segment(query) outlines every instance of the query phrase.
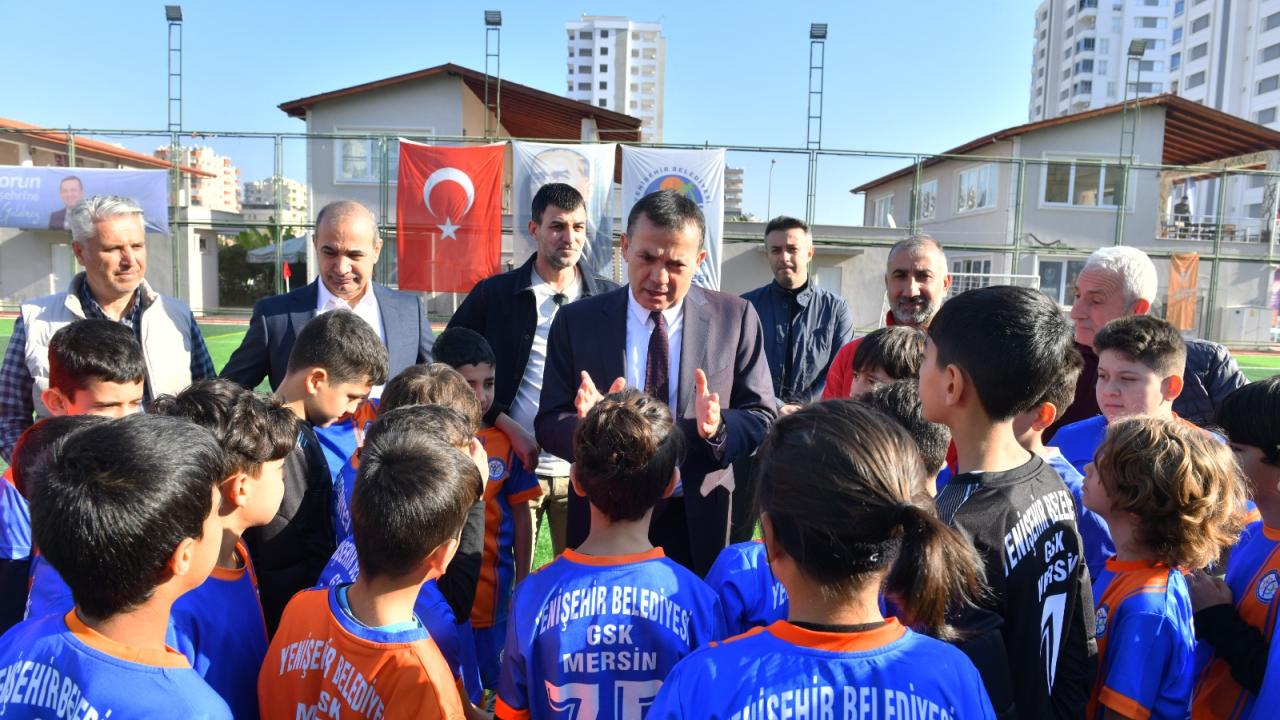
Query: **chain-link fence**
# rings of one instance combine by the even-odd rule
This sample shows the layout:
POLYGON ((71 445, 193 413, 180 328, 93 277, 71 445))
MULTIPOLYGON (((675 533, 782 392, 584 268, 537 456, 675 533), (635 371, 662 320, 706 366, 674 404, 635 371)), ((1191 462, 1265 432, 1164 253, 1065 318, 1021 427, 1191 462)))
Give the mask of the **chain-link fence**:
MULTIPOLYGON (((1136 162, 1098 151, 1060 151, 1024 143, 994 141, 958 155, 725 145, 727 167, 742 170, 742 194, 726 200, 722 289, 738 293, 765 283, 770 277, 760 246, 766 219, 782 214, 804 217, 811 190, 815 200, 809 219, 818 248, 812 277, 849 298, 859 327, 874 327, 883 319, 883 262, 892 243, 912 232, 929 232, 946 247, 957 290, 1005 281, 1036 286, 1063 305, 1071 305, 1074 280, 1092 250, 1115 243, 1140 247, 1155 260, 1160 274, 1159 314, 1172 304, 1189 332, 1239 345, 1269 343, 1279 280, 1276 252, 1277 187, 1280 151, 1266 150, 1185 166, 1136 162)), ((399 137, 439 144, 493 142, 481 137, 444 137, 423 128, 354 129, 328 134, 95 130, 61 130, 62 142, 33 139, 31 129, 0 128, 0 164, 118 167, 129 164, 83 146, 88 138, 203 170, 209 176, 170 172, 170 239, 150 241, 147 277, 159 290, 175 293, 203 314, 244 314, 254 301, 309 281, 308 249, 315 209, 334 199, 357 199, 377 212, 384 244, 374 279, 396 285, 396 204, 399 137)), ((0 229, 0 306, 60 288, 75 267, 64 234, 0 229)), ((504 268, 524 261, 511 256, 511 213, 513 198, 509 161, 504 182, 504 268)), ((1137 139, 1137 157, 1161 157, 1158 137, 1146 132, 1137 139)), ((430 297, 432 313, 446 316, 461 298, 445 295, 430 297)))

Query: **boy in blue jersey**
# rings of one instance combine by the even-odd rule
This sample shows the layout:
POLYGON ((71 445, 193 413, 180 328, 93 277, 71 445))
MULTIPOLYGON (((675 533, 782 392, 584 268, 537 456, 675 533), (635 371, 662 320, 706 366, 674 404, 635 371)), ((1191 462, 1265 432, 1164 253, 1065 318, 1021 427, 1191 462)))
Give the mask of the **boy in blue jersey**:
POLYGON ((263 717, 460 718, 463 712, 455 679, 425 625, 413 612, 423 584, 441 575, 454 555, 469 506, 473 505, 480 483, 476 461, 440 440, 396 428, 366 439, 352 502, 353 537, 361 571, 353 583, 300 592, 289 603, 259 676, 258 693, 263 717))
POLYGON ((1098 405, 1102 414, 1061 427, 1053 437, 1053 443, 1070 464, 1083 474, 1086 464, 1093 461, 1094 453, 1103 440, 1108 423, 1124 417, 1139 415, 1151 415, 1168 419, 1176 418, 1171 406, 1182 390, 1187 345, 1174 327, 1163 320, 1146 315, 1132 315, 1109 321, 1094 337, 1094 348, 1098 356, 1096 393, 1098 405))
POLYGON ((76 605, 69 613, 24 621, 0 638, 0 715, 9 718, 66 717, 130 717, 233 718, 229 707, 180 653, 164 644, 172 603, 207 579, 217 560, 222 537, 217 484, 225 476, 222 450, 207 430, 177 418, 137 415, 86 427, 70 434, 54 449, 51 460, 30 489, 33 536, 42 554, 69 584, 76 605))
MULTIPOLYGON (((387 408, 369 428, 366 441, 371 442, 384 432, 397 431, 435 439, 470 455, 479 472, 487 471, 487 458, 475 437, 479 416, 473 394, 457 376, 456 396, 462 406, 473 410, 469 416, 451 408, 438 405, 402 405, 408 391, 394 379, 387 385, 383 398, 387 408)), ((473 651, 464 651, 464 635, 449 604, 439 589, 437 579, 431 579, 424 584, 414 605, 414 612, 430 634, 460 686, 462 705, 469 717, 480 717, 474 704, 484 698, 473 651)), ((360 574, 358 554, 353 537, 342 542, 320 575, 317 587, 325 588, 353 583, 360 574)), ((442 383, 434 383, 434 390, 422 388, 425 395, 440 396, 442 383)))
POLYGON ((1070 347, 1067 351, 1058 377, 1035 405, 1015 418, 1014 431, 1020 443, 1024 448, 1040 457, 1056 471, 1072 495, 1077 513, 1077 527, 1080 534, 1085 558, 1092 579, 1098 577, 1104 569, 1106 561, 1116 552, 1109 530, 1100 516, 1085 507, 1082 500, 1083 476, 1062 454, 1057 447, 1045 447, 1043 437, 1046 429, 1053 425, 1059 413, 1064 412, 1073 400, 1078 379, 1083 366, 1083 359, 1075 347, 1070 347))
MULTIPOLYGON (((489 459, 484 491, 485 515, 484 551, 470 618, 482 683, 486 689, 497 690, 500 662, 513 588, 529 574, 533 549, 533 503, 543 494, 533 469, 524 467, 518 458, 511 438, 500 428, 486 424, 477 435, 489 459)), ((452 327, 439 334, 433 347, 433 357, 457 371, 466 379, 480 406, 482 417, 493 404, 496 361, 493 351, 483 336, 468 328, 452 327)))
POLYGON ((177 649, 185 655, 199 674, 223 697, 238 718, 257 718, 257 672, 265 655, 268 640, 252 562, 241 539, 247 528, 265 525, 277 514, 283 495, 283 462, 296 445, 297 420, 289 410, 226 379, 201 379, 175 396, 161 396, 152 404, 152 413, 185 419, 208 429, 224 450, 227 471, 219 486, 223 529, 218 561, 209 579, 174 603, 172 626, 177 649))
MULTIPOLYGON (((41 394, 41 400, 53 416, 93 415, 117 419, 140 411, 145 388, 146 368, 141 348, 132 330, 120 323, 104 319, 87 319, 74 322, 59 329, 49 341, 49 385, 41 394)), ((74 605, 69 589, 51 566, 41 558, 37 547, 30 563, 30 595, 27 578, 22 578, 20 589, 6 585, 2 591, 8 598, 19 594, 26 603, 26 617, 42 617, 49 614, 63 615, 74 605)), ((25 498, 10 495, 0 520, 7 530, 30 524, 25 498)), ((25 539, 30 544, 29 528, 25 539)))
POLYGON ((777 421, 758 453, 760 517, 768 559, 790 595, 789 617, 694 652, 675 666, 648 711, 649 720, 809 717, 995 718, 977 670, 961 651, 931 636, 954 637, 944 618, 951 602, 965 602, 982 591, 982 562, 959 534, 942 524, 927 507, 929 497, 917 490, 927 479, 917 448, 905 431, 885 415, 861 403, 835 400, 812 405, 777 421), (903 620, 881 615, 879 597, 882 587, 904 613, 903 620))
POLYGON ((1195 615, 1197 676, 1192 709, 1193 718, 1242 718, 1267 716, 1277 706, 1259 701, 1267 671, 1277 672, 1276 661, 1268 662, 1268 653, 1274 653, 1278 602, 1276 597, 1280 582, 1280 375, 1243 386, 1226 397, 1217 412, 1217 424, 1225 433, 1238 464, 1249 481, 1250 493, 1263 521, 1250 525, 1233 551, 1223 581, 1198 571, 1187 578, 1195 615))
POLYGON ((1171 419, 1141 416, 1119 420, 1111 425, 1094 461, 1086 466, 1084 503, 1108 522, 1117 551, 1094 584, 1099 661, 1086 718, 1186 718, 1194 682, 1194 633, 1191 603, 1182 569, 1205 567, 1236 539, 1244 523, 1244 496, 1238 470, 1228 449, 1201 431, 1171 419))
POLYGON ((673 665, 695 649, 724 636, 724 623, 718 598, 696 575, 668 559, 647 539, 653 506, 675 486, 684 440, 664 402, 633 389, 607 395, 587 411, 575 434, 576 461, 572 471, 572 487, 590 502, 591 524, 586 541, 528 577, 516 590, 509 629, 496 707, 497 719, 559 718, 596 709, 599 717, 641 717, 673 665))
POLYGON ((243 537, 254 562, 268 635, 273 634, 286 602, 298 591, 311 586, 336 547, 330 514, 333 479, 313 428, 326 426, 355 409, 366 399, 372 387, 385 382, 388 374, 388 352, 370 325, 350 311, 338 310, 321 314, 308 321, 298 333, 291 350, 286 373, 274 396, 299 419, 297 443, 284 462, 284 494, 278 511, 268 524, 247 529, 243 537))

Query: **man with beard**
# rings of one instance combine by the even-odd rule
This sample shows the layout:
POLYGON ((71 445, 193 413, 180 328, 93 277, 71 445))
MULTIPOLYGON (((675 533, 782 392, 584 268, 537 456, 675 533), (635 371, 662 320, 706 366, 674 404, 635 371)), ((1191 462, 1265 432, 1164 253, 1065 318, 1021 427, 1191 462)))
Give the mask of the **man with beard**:
POLYGON ((562 459, 539 449, 533 438, 534 419, 538 411, 550 326, 558 310, 566 303, 618 288, 617 284, 593 274, 582 256, 588 233, 586 204, 580 191, 566 183, 543 184, 534 196, 528 229, 536 244, 536 252, 519 268, 485 279, 476 285, 452 317, 448 327, 467 327, 486 337, 497 360, 493 403, 485 420, 503 430, 512 440, 523 464, 536 471, 544 495, 538 514, 538 526, 544 517, 549 521, 555 554, 564 551, 570 465, 562 459))
MULTIPOLYGON (((887 262, 885 281, 890 307, 885 319, 886 325, 904 325, 926 329, 945 299, 952 282, 943 248, 935 239, 926 234, 917 234, 899 241, 891 248, 887 262)), ((853 381, 852 360, 861 337, 847 344, 836 354, 829 371, 822 399, 849 398, 853 381)))

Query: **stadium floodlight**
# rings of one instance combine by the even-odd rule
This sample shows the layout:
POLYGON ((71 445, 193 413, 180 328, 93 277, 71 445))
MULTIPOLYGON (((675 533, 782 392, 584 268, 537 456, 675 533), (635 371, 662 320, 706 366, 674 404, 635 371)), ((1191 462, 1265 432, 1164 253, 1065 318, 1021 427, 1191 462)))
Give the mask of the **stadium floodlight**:
POLYGON ((813 23, 810 27, 809 37, 813 40, 823 40, 827 39, 828 29, 828 25, 825 23, 813 23))
POLYGON ((1133 39, 1130 44, 1127 55, 1132 58, 1139 58, 1144 55, 1148 47, 1149 41, 1146 39, 1133 39))
POLYGON ((484 17, 486 26, 499 27, 502 25, 502 18, 501 11, 495 10, 486 10, 484 13, 484 17))
POLYGON ((165 5, 165 12, 166 20, 170 22, 182 22, 183 20, 182 11, 180 5, 165 5))

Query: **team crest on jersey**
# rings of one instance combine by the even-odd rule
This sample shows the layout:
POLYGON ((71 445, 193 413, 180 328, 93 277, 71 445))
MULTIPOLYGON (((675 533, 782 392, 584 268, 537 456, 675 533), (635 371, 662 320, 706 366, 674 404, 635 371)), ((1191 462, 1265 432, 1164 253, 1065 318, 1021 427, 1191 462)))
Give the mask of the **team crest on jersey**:
POLYGON ((506 471, 506 464, 499 458, 490 458, 488 463, 490 480, 498 480, 502 478, 506 471))
POLYGON ((1096 626, 1094 635, 1098 638, 1104 637, 1106 631, 1109 617, 1109 608, 1104 604, 1097 609, 1095 616, 1095 620, 1096 626))
POLYGON ((1277 594, 1277 590, 1280 589, 1280 573, 1273 569, 1264 576, 1257 585, 1256 594, 1258 601, 1265 604, 1269 604, 1277 594))

